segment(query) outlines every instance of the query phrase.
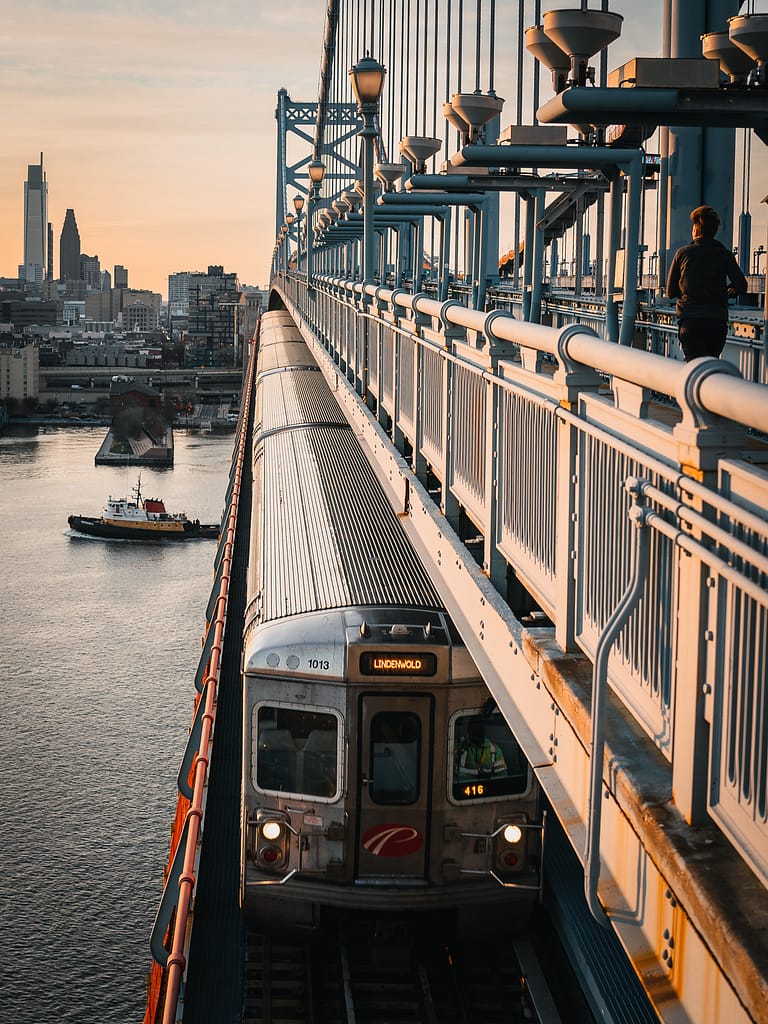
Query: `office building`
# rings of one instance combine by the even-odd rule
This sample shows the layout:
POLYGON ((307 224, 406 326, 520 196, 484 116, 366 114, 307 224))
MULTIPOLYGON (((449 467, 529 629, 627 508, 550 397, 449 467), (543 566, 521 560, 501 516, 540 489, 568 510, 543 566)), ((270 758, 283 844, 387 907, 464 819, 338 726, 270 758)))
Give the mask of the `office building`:
POLYGON ((61 280, 79 280, 81 275, 80 260, 81 253, 80 244, 80 237, 75 216, 74 209, 67 209, 60 238, 60 251, 59 274, 61 280))
POLYGON ((90 256, 81 252, 80 259, 80 271, 79 276, 86 284, 88 290, 101 291, 101 270, 98 256, 90 256))
POLYGON ((34 345, 28 345, 22 348, 0 348, 0 400, 15 399, 21 401, 28 399, 37 399, 39 395, 39 350, 34 345))
POLYGON ((128 271, 123 265, 114 265, 114 272, 113 285, 116 289, 121 288, 128 288, 128 271))
POLYGON ((28 165, 28 174, 24 186, 24 256, 22 284, 41 286, 44 279, 47 265, 48 220, 47 215, 47 182, 43 166, 43 154, 40 153, 40 165, 28 165))

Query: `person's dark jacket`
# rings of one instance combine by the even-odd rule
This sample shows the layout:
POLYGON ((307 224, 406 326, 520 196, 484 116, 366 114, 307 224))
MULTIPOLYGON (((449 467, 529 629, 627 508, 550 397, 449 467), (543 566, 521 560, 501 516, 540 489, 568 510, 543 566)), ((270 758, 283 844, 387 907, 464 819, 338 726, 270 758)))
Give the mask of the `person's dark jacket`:
POLYGON ((700 238, 677 250, 669 270, 666 286, 666 293, 669 297, 678 299, 676 304, 678 319, 695 319, 728 320, 728 280, 735 294, 740 294, 748 292, 748 284, 732 253, 714 238, 700 238))

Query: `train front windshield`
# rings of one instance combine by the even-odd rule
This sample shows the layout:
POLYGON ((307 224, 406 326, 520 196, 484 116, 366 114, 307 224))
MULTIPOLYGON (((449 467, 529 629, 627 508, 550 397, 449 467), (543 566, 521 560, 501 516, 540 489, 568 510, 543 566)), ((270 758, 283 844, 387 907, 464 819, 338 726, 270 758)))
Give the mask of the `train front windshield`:
POLYGON ((339 717, 327 711, 303 707, 299 709, 280 706, 262 705, 254 710, 257 740, 252 771, 254 784, 263 791, 294 794, 325 799, 335 799, 338 795, 340 782, 338 773, 339 717))
POLYGON ((502 715, 497 712, 485 715, 479 712, 458 714, 453 720, 451 730, 451 744, 453 756, 452 796, 454 801, 489 799, 524 793, 529 785, 529 769, 521 750, 502 715))

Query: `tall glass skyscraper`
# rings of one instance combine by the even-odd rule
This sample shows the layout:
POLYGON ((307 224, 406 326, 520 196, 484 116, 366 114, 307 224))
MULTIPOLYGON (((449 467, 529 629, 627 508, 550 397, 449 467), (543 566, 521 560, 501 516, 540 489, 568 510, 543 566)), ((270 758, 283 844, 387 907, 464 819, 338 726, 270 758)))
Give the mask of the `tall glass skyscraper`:
POLYGON ((39 165, 28 165, 28 175, 24 187, 24 280, 30 284, 41 285, 45 276, 47 261, 48 224, 47 217, 47 182, 43 167, 43 155, 41 152, 39 165))

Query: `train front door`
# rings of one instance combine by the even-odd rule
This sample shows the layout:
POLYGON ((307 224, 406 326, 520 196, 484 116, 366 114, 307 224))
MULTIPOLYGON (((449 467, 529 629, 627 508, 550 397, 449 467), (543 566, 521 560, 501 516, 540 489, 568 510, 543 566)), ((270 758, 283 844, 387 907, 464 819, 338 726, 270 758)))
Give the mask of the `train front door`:
POLYGON ((432 790, 433 700, 429 694, 378 694, 361 695, 359 723, 360 747, 356 878, 373 881, 394 876, 423 880, 427 875, 432 790))

